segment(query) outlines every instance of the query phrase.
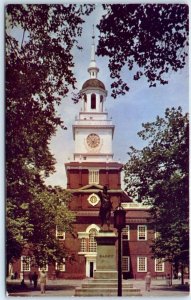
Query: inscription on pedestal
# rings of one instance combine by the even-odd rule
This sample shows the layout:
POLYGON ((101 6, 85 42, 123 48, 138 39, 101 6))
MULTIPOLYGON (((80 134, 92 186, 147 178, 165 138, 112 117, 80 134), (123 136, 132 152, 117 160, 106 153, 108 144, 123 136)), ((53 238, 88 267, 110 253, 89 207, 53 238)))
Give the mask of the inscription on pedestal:
POLYGON ((96 267, 95 278, 115 278, 117 273, 116 254, 116 250, 115 243, 117 238, 114 232, 99 232, 98 236, 96 236, 97 246, 97 252, 96 267))

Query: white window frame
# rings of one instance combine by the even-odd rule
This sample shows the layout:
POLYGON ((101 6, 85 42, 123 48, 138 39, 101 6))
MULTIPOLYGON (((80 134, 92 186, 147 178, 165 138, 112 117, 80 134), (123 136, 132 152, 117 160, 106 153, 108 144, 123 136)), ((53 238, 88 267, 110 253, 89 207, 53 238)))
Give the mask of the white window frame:
POLYGON ((161 237, 159 236, 161 235, 160 232, 156 231, 155 232, 155 240, 161 237))
POLYGON ((147 257, 142 256, 138 256, 137 259, 137 272, 147 272, 147 257), (144 263, 141 262, 145 261, 144 262, 144 263), (144 266, 144 268, 141 267, 144 266))
POLYGON ((31 258, 28 256, 21 256, 21 272, 29 272, 31 271, 31 267, 30 262, 31 264, 31 258))
POLYGON ((88 248, 89 252, 97 252, 97 243, 95 237, 97 233, 97 230, 93 228, 89 231, 89 243, 88 247, 89 246, 88 248))
POLYGON ((147 239, 147 225, 138 225, 137 228, 137 240, 140 241, 146 241, 147 239), (144 229, 144 230, 141 229, 145 228, 144 229))
POLYGON ((125 241, 129 241, 130 239, 130 226, 128 225, 126 225, 124 229, 123 227, 122 234, 122 240, 125 241))
POLYGON ((90 184, 99 184, 99 169, 89 169, 89 181, 88 179, 89 183, 90 184))
POLYGON ((56 238, 59 240, 65 240, 65 232, 61 230, 58 230, 58 228, 56 225, 56 238))
POLYGON ((82 237, 80 241, 80 252, 87 252, 87 239, 83 237, 82 237))
POLYGON ((63 263, 59 263, 59 265, 56 261, 55 268, 56 270, 61 272, 65 272, 66 271, 65 258, 63 258, 63 263))
POLYGON ((155 272, 159 273, 164 272, 164 268, 165 270, 164 265, 164 261, 161 259, 159 259, 155 258, 155 272))
POLYGON ((130 257, 128 256, 122 256, 122 272, 130 272, 130 257))

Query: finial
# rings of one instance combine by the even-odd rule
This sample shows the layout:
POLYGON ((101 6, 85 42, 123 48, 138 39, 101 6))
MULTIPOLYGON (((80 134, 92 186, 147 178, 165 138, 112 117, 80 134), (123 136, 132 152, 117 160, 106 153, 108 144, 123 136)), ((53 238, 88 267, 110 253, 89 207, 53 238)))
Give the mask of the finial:
POLYGON ((91 53, 91 58, 89 66, 88 71, 90 74, 90 78, 97 78, 97 74, 99 71, 99 69, 96 64, 95 53, 95 38, 94 27, 94 23, 93 25, 92 38, 91 53))

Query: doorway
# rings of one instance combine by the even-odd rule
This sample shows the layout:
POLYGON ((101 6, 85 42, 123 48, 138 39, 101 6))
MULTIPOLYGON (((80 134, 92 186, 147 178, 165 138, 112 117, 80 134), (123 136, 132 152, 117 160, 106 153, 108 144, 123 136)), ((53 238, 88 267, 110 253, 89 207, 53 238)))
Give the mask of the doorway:
POLYGON ((90 277, 92 278, 93 277, 94 269, 94 262, 90 262, 90 277))

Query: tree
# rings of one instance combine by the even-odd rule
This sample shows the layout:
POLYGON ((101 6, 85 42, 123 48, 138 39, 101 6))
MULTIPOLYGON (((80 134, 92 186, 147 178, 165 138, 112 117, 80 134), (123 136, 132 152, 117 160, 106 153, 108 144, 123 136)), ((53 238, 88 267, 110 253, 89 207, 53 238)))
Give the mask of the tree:
POLYGON ((150 87, 156 86, 157 82, 161 84, 167 84, 168 80, 164 75, 173 71, 177 71, 185 66, 188 53, 188 36, 189 32, 188 5, 182 4, 105 4, 103 6, 106 12, 102 18, 99 25, 97 26, 100 32, 97 54, 103 56, 108 56, 109 60, 110 76, 114 81, 111 85, 112 91, 112 95, 115 99, 118 94, 125 94, 129 89, 128 83, 124 82, 121 75, 124 67, 134 71, 134 80, 137 80, 144 76, 146 77, 150 87))
POLYGON ((68 255, 69 251, 57 240, 56 233, 56 228, 64 232, 72 232, 72 224, 75 219, 75 214, 69 211, 68 206, 71 198, 71 194, 59 187, 52 187, 37 188, 30 189, 30 198, 28 202, 22 203, 19 208, 10 201, 7 204, 7 221, 6 223, 8 231, 7 239, 9 244, 15 246, 12 248, 8 246, 7 253, 7 260, 10 262, 20 257, 21 252, 33 259, 38 266, 42 266, 46 262, 59 262, 68 255), (14 241, 10 240, 13 238, 15 239, 14 241))
POLYGON ((164 259, 175 262, 180 262, 188 265, 189 239, 189 145, 189 129, 188 114, 183 115, 181 107, 178 108, 166 109, 164 118, 157 116, 156 121, 149 123, 142 124, 143 130, 137 134, 148 144, 142 150, 138 150, 132 147, 129 153, 130 158, 125 167, 125 177, 126 189, 130 195, 137 197, 140 201, 151 205, 151 211, 153 226, 157 233, 157 237, 153 242, 152 248, 155 257, 164 259))
MULTIPOLYGON (((54 201, 52 192, 46 188, 43 180, 54 171, 55 160, 49 149, 49 144, 58 127, 66 128, 63 121, 58 115, 57 107, 67 94, 70 88, 74 89, 76 80, 71 69, 74 65, 72 51, 74 46, 79 48, 77 39, 82 32, 83 17, 90 14, 94 7, 93 5, 11 5, 6 6, 6 30, 5 34, 6 44, 6 156, 7 219, 7 261, 19 257, 26 243, 35 242, 35 228, 39 226, 37 217, 35 220, 35 205, 41 205, 42 213, 47 213, 48 207, 45 207, 46 202, 44 194, 54 201), (25 239, 23 239, 22 228, 25 232, 25 239), (18 38, 19 34, 23 37, 18 38), (33 212, 33 218, 30 217, 33 212)), ((45 236, 41 235, 41 241, 46 243, 45 236)), ((71 218, 65 218, 65 227, 71 218)), ((58 193, 57 188, 54 195, 58 193)), ((62 191, 64 197, 66 193, 62 191)))

